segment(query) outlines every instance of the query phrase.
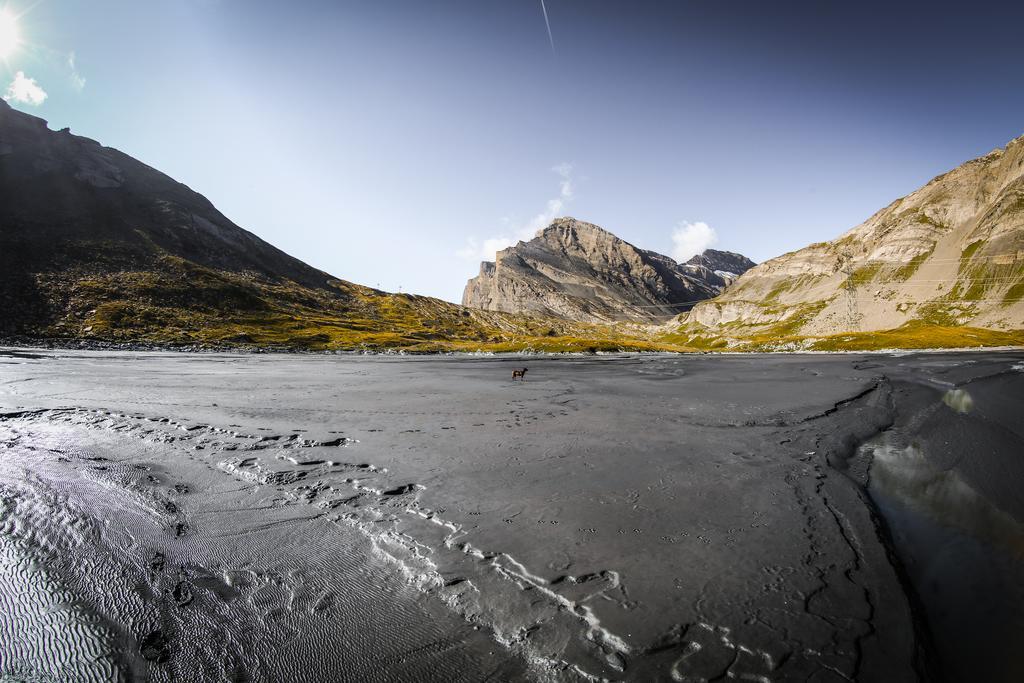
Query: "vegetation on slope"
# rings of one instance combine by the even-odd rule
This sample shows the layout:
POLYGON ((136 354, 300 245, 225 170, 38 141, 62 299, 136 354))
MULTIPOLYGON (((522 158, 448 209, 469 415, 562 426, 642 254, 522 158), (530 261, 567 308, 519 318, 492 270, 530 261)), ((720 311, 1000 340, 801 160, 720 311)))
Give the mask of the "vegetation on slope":
POLYGON ((953 327, 927 324, 915 321, 894 329, 879 331, 831 335, 826 337, 807 340, 806 349, 820 351, 866 351, 892 349, 925 349, 1024 346, 1024 329, 1007 331, 970 327, 953 327))
POLYGON ((329 290, 309 288, 284 279, 275 280, 255 274, 218 271, 165 253, 150 270, 118 270, 96 273, 45 272, 37 276, 36 287, 50 306, 46 321, 25 332, 37 337, 178 346, 243 347, 307 350, 403 350, 413 352, 534 350, 548 352, 637 350, 680 351, 689 349, 666 342, 648 340, 638 329, 593 325, 477 311, 427 297, 391 294, 335 280, 329 290))
POLYGON ((340 281, 332 282, 334 291, 311 289, 286 280, 274 281, 261 276, 216 271, 173 256, 163 256, 154 270, 83 274, 41 273, 36 285, 50 303, 51 321, 29 332, 37 337, 178 346, 324 351, 328 350, 434 352, 593 352, 604 351, 741 352, 794 350, 843 351, 1024 346, 1024 330, 1001 331, 959 326, 938 305, 921 319, 890 330, 817 336, 800 335, 799 331, 827 302, 809 305, 771 326, 753 327, 734 323, 715 330, 689 324, 669 333, 639 326, 606 326, 473 310, 427 297, 390 294, 340 281))
POLYGON ((915 320, 896 328, 885 330, 813 336, 797 334, 798 323, 788 329, 781 327, 767 331, 738 335, 730 331, 716 334, 709 330, 688 329, 661 335, 659 340, 703 350, 737 352, 808 351, 874 351, 898 349, 941 349, 1024 346, 1024 329, 1002 331, 968 326, 959 326, 937 313, 934 320, 915 320))
MULTIPOLYGON (((19 329, 21 334, 38 338, 210 348, 248 348, 329 351, 485 352, 712 351, 724 352, 806 350, 820 351, 940 348, 1024 345, 1024 331, 998 331, 959 326, 947 300, 921 309, 919 319, 892 330, 819 336, 801 335, 801 330, 828 302, 802 305, 771 325, 726 324, 714 330, 691 324, 672 331, 635 325, 599 325, 475 310, 426 297, 391 294, 336 280, 326 289, 310 288, 287 279, 274 279, 261 274, 216 270, 158 250, 145 269, 130 269, 129 263, 95 260, 96 269, 47 270, 36 274, 31 288, 47 306, 32 327, 19 329)), ((110 257, 119 251, 96 247, 110 257)), ((146 262, 134 255, 131 263, 146 262)))

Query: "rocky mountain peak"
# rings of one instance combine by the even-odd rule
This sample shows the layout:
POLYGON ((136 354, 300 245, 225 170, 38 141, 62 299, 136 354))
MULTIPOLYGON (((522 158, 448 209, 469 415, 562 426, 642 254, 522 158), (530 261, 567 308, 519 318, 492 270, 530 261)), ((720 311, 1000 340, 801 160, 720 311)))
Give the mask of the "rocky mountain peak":
POLYGON ((690 258, 685 265, 701 266, 720 273, 737 277, 757 264, 741 254, 713 249, 708 249, 703 252, 690 258))
POLYGON ((571 240, 578 240, 590 237, 608 237, 618 239, 610 232, 596 225, 570 217, 560 217, 554 219, 549 225, 539 230, 536 236, 541 237, 571 240))
POLYGON ((597 225, 563 216, 537 232, 534 238, 498 252, 495 262, 482 262, 479 275, 468 282, 463 298, 464 305, 495 311, 518 313, 525 312, 589 322, 625 321, 656 322, 688 309, 696 302, 715 296, 739 274, 754 264, 744 257, 726 252, 716 252, 701 263, 679 264, 669 257, 636 247, 597 225))
POLYGON ((556 245, 571 251, 588 252, 627 247, 636 249, 613 234, 596 225, 569 217, 561 217, 553 220, 551 224, 537 232, 534 239, 549 245, 556 245))

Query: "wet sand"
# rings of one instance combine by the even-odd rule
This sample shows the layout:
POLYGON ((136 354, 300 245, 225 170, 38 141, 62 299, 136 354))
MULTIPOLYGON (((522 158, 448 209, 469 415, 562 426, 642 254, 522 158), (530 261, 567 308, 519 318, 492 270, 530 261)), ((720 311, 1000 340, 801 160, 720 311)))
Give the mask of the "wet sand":
POLYGON ((1024 353, 540 358, 412 358, 48 351, 0 351, 0 676, 61 680, 716 680, 956 680, 966 671, 985 672, 986 680, 1020 680, 1023 648, 1014 647, 1024 609, 1016 572, 1024 513, 1024 353), (1003 564, 990 576, 948 567, 984 565, 986 557, 1003 564), (529 381, 512 383, 511 370, 526 365, 529 381), (1001 609, 980 614, 986 600, 1001 609))

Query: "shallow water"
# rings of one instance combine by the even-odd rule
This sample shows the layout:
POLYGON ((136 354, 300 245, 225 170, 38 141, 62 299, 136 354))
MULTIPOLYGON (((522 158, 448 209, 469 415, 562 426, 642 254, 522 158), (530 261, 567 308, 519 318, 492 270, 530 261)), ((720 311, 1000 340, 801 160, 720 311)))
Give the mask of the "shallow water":
POLYGON ((1014 683, 1024 680, 1024 526, 983 497, 954 469, 941 469, 914 443, 904 443, 897 433, 885 432, 862 446, 872 457, 869 494, 886 521, 893 537, 894 547, 925 610, 941 672, 951 681, 979 680, 1014 683))

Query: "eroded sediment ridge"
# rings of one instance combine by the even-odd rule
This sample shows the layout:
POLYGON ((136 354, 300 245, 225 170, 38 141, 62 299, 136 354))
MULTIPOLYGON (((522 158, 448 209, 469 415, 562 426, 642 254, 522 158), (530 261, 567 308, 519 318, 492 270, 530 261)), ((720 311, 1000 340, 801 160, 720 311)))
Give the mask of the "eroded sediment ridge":
MULTIPOLYGON (((379 556, 398 565, 408 580, 419 589, 436 596, 467 619, 491 629, 499 643, 525 653, 538 667, 550 671, 568 671, 584 678, 601 678, 606 669, 621 671, 631 650, 624 639, 606 629, 587 603, 598 598, 623 602, 629 600, 614 570, 547 581, 505 552, 481 549, 466 540, 461 526, 416 500, 423 486, 415 483, 396 484, 387 480, 388 469, 373 464, 315 456, 330 448, 343 448, 359 442, 342 436, 325 441, 304 438, 301 434, 250 434, 236 428, 180 422, 171 418, 76 408, 60 408, 47 410, 19 411, 0 416, 4 427, 51 425, 99 430, 173 447, 180 457, 201 458, 222 472, 254 486, 274 487, 292 501, 317 509, 310 517, 327 516, 330 520, 351 525, 367 535, 379 556), (544 622, 547 629, 579 630, 589 650, 567 653, 538 651, 527 639, 544 622)), ((168 495, 149 502, 154 512, 168 518, 167 527, 178 537, 188 534, 190 521, 168 495)), ((15 517, 16 509, 1 517, 10 524, 28 526, 41 520, 15 517)), ((85 456, 99 472, 107 469, 106 458, 85 456)), ((8 449, 23 444, 16 433, 3 442, 8 449)), ((174 587, 176 599, 191 593, 184 583, 174 587)), ((60 449, 48 448, 45 454, 67 460, 60 449)))

